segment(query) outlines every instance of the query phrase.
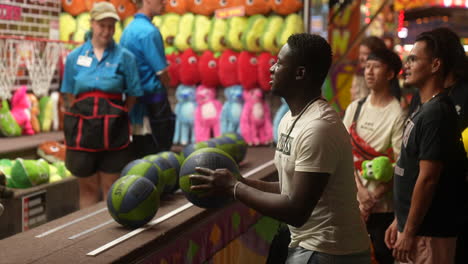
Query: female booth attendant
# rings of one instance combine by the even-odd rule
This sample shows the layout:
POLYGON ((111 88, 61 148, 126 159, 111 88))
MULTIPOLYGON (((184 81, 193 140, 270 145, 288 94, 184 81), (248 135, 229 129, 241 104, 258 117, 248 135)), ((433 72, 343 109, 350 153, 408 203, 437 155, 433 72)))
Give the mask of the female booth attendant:
POLYGON ((99 2, 94 5, 91 11, 91 29, 90 36, 83 45, 72 51, 67 57, 61 92, 66 94, 65 99, 69 102, 64 119, 64 128, 65 142, 67 146, 66 165, 73 175, 79 177, 80 201, 80 207, 84 208, 98 202, 105 197, 113 182, 119 177, 119 173, 132 157, 128 147, 130 140, 130 128, 128 112, 134 104, 137 97, 143 95, 134 56, 129 51, 118 45, 112 40, 115 29, 115 24, 119 19, 115 7, 107 2, 99 2))

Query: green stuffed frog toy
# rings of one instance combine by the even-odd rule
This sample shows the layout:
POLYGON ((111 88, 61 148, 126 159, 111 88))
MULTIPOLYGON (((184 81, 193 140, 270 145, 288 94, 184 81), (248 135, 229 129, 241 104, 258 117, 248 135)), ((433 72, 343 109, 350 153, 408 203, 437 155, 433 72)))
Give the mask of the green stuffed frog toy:
POLYGON ((371 160, 367 160, 362 163, 362 177, 367 180, 373 180, 383 182, 387 182, 391 180, 393 176, 393 167, 392 163, 388 157, 384 156, 380 156, 371 160))

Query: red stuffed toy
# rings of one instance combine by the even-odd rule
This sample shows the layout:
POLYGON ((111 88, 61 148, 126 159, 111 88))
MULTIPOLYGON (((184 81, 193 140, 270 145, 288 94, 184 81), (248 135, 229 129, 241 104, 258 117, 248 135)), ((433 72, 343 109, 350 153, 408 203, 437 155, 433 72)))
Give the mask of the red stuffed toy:
POLYGON ((181 62, 181 57, 179 52, 175 49, 170 52, 171 53, 166 54, 166 58, 169 65, 168 68, 168 72, 170 79, 170 87, 175 87, 179 85, 180 81, 179 74, 179 70, 181 62))
POLYGON ((185 14, 188 11, 187 2, 191 0, 167 0, 165 6, 165 13, 175 13, 181 15, 185 14))
POLYGON ((199 71, 201 79, 201 84, 208 87, 212 87, 215 88, 220 85, 220 81, 218 75, 218 58, 215 58, 215 57, 212 51, 206 50, 199 59, 198 66, 199 71))
POLYGON ((257 58, 255 54, 247 51, 242 51, 238 58, 238 65, 237 69, 239 81, 245 90, 253 89, 258 87, 258 76, 257 71, 258 67, 257 62, 257 58))
POLYGON ((267 91, 271 90, 271 84, 270 86, 271 76, 270 69, 275 63, 277 59, 277 56, 275 56, 268 52, 262 52, 258 57, 258 83, 261 89, 265 91, 267 91))
POLYGON ((221 55, 219 59, 218 71, 218 75, 222 86, 227 87, 234 85, 239 85, 239 80, 237 71, 238 59, 239 53, 235 52, 231 50, 225 50, 221 55))
POLYGON ((197 85, 200 81, 200 75, 197 64, 198 62, 198 57, 196 53, 191 49, 188 49, 184 51, 180 57, 181 60, 179 68, 179 79, 182 84, 187 85, 197 85))
POLYGON ((299 0, 269 0, 270 2, 271 7, 274 12, 281 15, 287 15, 298 12, 303 6, 303 1, 299 0))

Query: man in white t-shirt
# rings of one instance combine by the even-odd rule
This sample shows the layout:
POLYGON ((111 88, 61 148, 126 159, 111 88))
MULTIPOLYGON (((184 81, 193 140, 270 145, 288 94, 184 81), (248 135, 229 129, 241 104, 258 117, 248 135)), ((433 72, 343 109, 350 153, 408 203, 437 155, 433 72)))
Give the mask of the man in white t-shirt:
POLYGON ((287 43, 282 48, 279 54, 277 63, 271 67, 272 79, 272 92, 286 100, 290 109, 279 124, 279 141, 276 148, 275 161, 279 176, 279 182, 268 182, 244 178, 239 181, 226 169, 211 170, 203 168, 196 169, 201 175, 193 175, 189 177, 204 183, 192 187, 193 190, 208 190, 219 195, 229 195, 265 215, 273 217, 288 224, 291 234, 288 257, 286 263, 332 263, 361 264, 370 263, 369 240, 359 212, 353 173, 353 164, 349 136, 338 115, 321 96, 321 87, 331 65, 331 47, 321 36, 304 33, 290 36, 287 43))
MULTIPOLYGON (((381 156, 386 156, 392 161, 396 161, 400 153, 404 121, 406 115, 400 106, 399 101, 391 94, 390 83, 398 74, 401 69, 402 64, 397 54, 387 49, 378 49, 371 53, 368 57, 364 73, 366 84, 370 89, 370 94, 364 98, 352 102, 346 110, 343 122, 350 133, 352 139, 354 163, 356 171, 360 171, 362 162, 381 156)), ((394 261, 391 250, 387 248, 384 242, 385 231, 394 219, 392 191, 392 181, 384 182, 373 180, 364 180, 359 173, 355 173, 361 212, 366 222, 368 231, 374 246, 375 257, 380 264, 393 264, 394 261)))

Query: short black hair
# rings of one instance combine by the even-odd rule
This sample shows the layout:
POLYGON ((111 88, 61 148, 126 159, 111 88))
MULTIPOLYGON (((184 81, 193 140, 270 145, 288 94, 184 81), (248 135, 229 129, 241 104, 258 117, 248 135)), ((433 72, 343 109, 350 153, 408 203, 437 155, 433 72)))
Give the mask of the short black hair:
POLYGON ((389 66, 389 67, 394 73, 396 78, 402 67, 402 62, 398 55, 394 52, 386 48, 383 49, 378 49, 370 53, 367 59, 368 60, 376 60, 381 62, 389 66))
POLYGON ((427 31, 419 34, 416 38, 415 42, 420 42, 422 41, 426 43, 426 50, 429 54, 428 55, 432 58, 436 58, 440 59, 442 63, 441 68, 442 66, 442 72, 444 79, 448 74, 453 66, 450 65, 451 61, 450 56, 450 51, 447 46, 447 42, 443 41, 440 35, 435 32, 431 31, 427 31))
POLYGON ((321 86, 326 78, 332 62, 332 52, 329 43, 322 37, 315 34, 302 33, 298 34, 294 34, 289 37, 287 43, 290 49, 292 55, 297 64, 305 67, 307 75, 312 81, 314 85, 321 86))
POLYGON ((362 40, 360 44, 361 45, 368 47, 370 50, 372 52, 378 49, 383 49, 387 48, 384 41, 378 37, 374 36, 369 36, 362 39, 362 40))

